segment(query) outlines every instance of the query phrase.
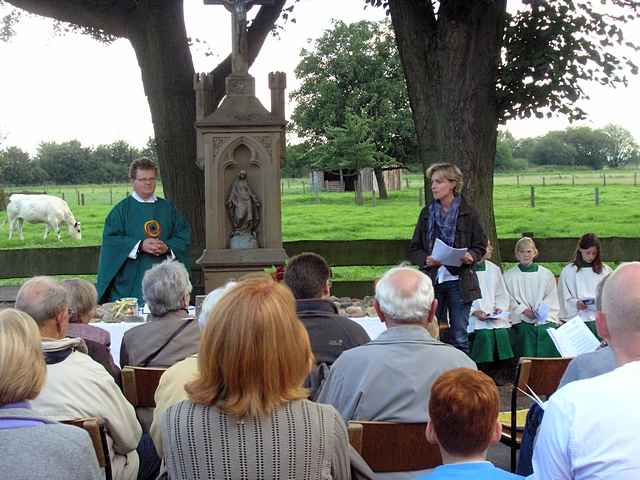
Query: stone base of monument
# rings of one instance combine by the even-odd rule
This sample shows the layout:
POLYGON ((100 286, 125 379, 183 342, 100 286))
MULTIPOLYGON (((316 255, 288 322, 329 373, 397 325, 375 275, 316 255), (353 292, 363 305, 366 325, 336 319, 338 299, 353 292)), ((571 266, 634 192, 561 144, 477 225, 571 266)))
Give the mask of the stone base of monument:
POLYGON ((254 234, 250 233, 242 232, 238 232, 232 234, 229 245, 231 249, 256 249, 259 247, 258 242, 254 234))
POLYGON ((248 274, 265 272, 265 270, 285 264, 287 257, 286 252, 281 248, 269 249, 260 248, 256 249, 226 249, 204 250, 200 258, 196 261, 202 268, 206 293, 219 287, 231 280, 238 280, 248 274))

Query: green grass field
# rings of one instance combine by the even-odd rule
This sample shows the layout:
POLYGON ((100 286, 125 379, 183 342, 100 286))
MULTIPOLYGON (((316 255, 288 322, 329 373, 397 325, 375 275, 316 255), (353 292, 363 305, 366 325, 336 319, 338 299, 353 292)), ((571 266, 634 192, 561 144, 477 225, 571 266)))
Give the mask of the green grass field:
MULTIPOLYGON (((633 186, 633 171, 608 176, 607 185, 603 186, 601 177, 589 171, 575 174, 593 177, 589 185, 577 184, 553 185, 547 180, 547 186, 535 186, 536 208, 530 208, 530 184, 538 185, 540 173, 520 178, 520 186, 516 185, 516 177, 512 175, 498 175, 495 182, 494 199, 498 235, 503 238, 520 236, 522 232, 533 232, 538 237, 577 237, 587 231, 593 231, 603 237, 612 236, 635 237, 639 235, 640 213, 640 186, 633 186), (595 207, 594 190, 598 185, 601 205, 595 207)), ((405 239, 410 237, 420 210, 418 198, 423 179, 418 175, 410 175, 408 188, 398 192, 391 192, 389 200, 372 202, 371 193, 365 192, 365 205, 355 205, 353 193, 321 193, 317 196, 309 191, 308 182, 298 179, 283 179, 283 237, 285 241, 335 239, 405 239)), ((129 187, 125 184, 114 185, 45 187, 48 193, 65 197, 76 217, 82 223, 83 237, 79 242, 72 241, 67 232, 63 232, 63 240, 59 243, 51 233, 47 240, 42 239, 44 224, 24 225, 25 242, 16 237, 8 241, 8 226, 4 225, 0 231, 0 249, 95 245, 100 244, 104 220, 112 205, 124 197, 129 187), (76 190, 84 195, 85 206, 78 205, 76 190)), ((365 267, 336 268, 336 276, 343 279, 371 278, 385 268, 365 267)), ((42 191, 43 186, 8 190, 42 191)), ((571 178, 572 172, 551 172, 557 176, 571 178)), ((6 212, 0 212, 0 222, 6 218, 6 212)))
MULTIPOLYGON (((611 184, 599 186, 600 206, 595 206, 595 187, 591 185, 555 185, 535 188, 536 208, 530 208, 530 186, 502 185, 501 177, 497 177, 494 193, 495 213, 499 237, 517 237, 523 232, 534 232, 537 237, 579 236, 586 231, 593 231, 602 236, 638 236, 640 219, 640 186, 611 184)), ((390 193, 389 200, 372 202, 371 193, 365 192, 365 205, 355 205, 353 193, 322 193, 318 196, 303 188, 301 180, 283 180, 283 238, 287 241, 310 239, 401 239, 410 237, 420 210, 418 195, 422 180, 417 176, 411 176, 409 189, 390 193)), ((127 184, 112 186, 72 186, 48 188, 48 193, 65 197, 76 217, 82 223, 83 239, 75 243, 64 231, 62 245, 100 245, 104 219, 111 207, 110 198, 115 203, 124 197, 127 191, 127 184), (85 206, 77 205, 76 189, 85 195, 85 206)), ((8 226, 4 225, 0 234, 0 249, 45 247, 58 246, 59 242, 51 234, 46 241, 42 239, 44 224, 26 224, 24 228, 25 242, 15 237, 8 241, 8 226)), ((6 219, 6 212, 0 212, 0 220, 6 219)))

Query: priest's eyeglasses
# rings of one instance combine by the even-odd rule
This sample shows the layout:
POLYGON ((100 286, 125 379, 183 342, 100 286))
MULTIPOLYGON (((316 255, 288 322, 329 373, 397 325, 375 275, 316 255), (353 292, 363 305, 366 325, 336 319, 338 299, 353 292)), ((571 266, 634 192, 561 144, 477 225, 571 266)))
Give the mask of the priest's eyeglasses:
POLYGON ((136 178, 135 180, 141 183, 153 183, 157 180, 156 179, 155 177, 151 177, 147 178, 136 178))

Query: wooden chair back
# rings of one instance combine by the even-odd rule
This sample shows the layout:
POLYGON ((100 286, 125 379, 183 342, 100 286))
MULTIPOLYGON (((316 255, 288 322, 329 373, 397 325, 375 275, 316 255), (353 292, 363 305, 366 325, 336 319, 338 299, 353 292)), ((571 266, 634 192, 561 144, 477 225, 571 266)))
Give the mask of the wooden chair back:
POLYGON ((518 400, 524 393, 531 394, 530 389, 543 400, 553 394, 557 389, 571 358, 550 358, 520 357, 516 375, 512 390, 510 410, 510 422, 503 425, 503 433, 500 441, 511 448, 511 471, 515 473, 517 452, 521 445, 522 431, 517 425, 517 416, 518 400))
POLYGON ((161 377, 166 370, 165 368, 138 367, 124 366, 122 369, 122 381, 124 394, 128 401, 135 407, 155 407, 155 400, 154 396, 161 377))
POLYGON ((400 423, 369 421, 351 421, 348 427, 350 442, 375 473, 412 471, 433 468, 443 463, 438 446, 429 444, 425 437, 426 423, 400 423))
POLYGON ((62 421, 61 423, 81 428, 88 432, 94 448, 99 466, 105 470, 105 480, 112 480, 112 473, 107 438, 107 432, 106 427, 102 419, 95 417, 86 417, 62 421))

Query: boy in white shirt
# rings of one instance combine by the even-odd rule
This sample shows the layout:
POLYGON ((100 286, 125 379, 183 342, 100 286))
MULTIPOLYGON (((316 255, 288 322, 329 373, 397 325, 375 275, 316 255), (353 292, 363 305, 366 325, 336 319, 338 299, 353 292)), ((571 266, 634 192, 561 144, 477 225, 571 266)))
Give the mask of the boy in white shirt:
POLYGON ((506 286, 511 298, 512 342, 516 356, 543 357, 556 357, 560 356, 546 330, 557 326, 558 320, 559 307, 556 283, 553 273, 544 267, 533 262, 539 253, 533 240, 529 237, 523 237, 516 243, 515 254, 519 264, 505 273, 504 278, 506 286))

